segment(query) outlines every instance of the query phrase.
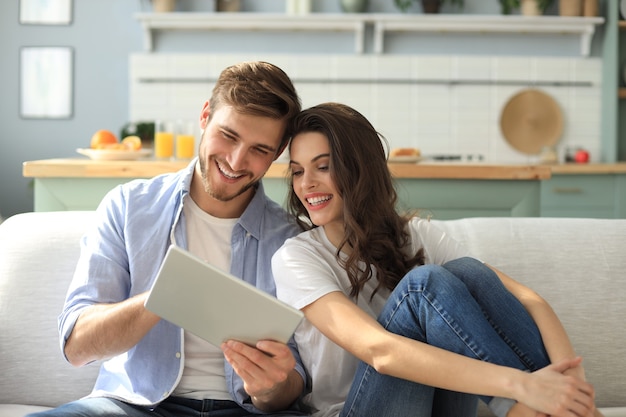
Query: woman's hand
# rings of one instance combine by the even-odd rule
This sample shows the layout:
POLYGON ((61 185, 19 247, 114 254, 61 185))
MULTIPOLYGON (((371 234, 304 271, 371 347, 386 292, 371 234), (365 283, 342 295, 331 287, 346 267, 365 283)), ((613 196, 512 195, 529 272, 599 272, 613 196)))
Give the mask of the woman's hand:
POLYGON ((594 390, 592 386, 579 377, 564 374, 569 370, 580 366, 581 358, 566 359, 529 374, 527 380, 522 383, 519 401, 532 409, 537 410, 553 417, 593 417, 596 411, 594 403, 594 390))
POLYGON ((564 375, 567 375, 575 377, 581 380, 586 381, 586 378, 584 370, 582 364, 579 364, 579 365, 568 369, 563 372, 564 375))

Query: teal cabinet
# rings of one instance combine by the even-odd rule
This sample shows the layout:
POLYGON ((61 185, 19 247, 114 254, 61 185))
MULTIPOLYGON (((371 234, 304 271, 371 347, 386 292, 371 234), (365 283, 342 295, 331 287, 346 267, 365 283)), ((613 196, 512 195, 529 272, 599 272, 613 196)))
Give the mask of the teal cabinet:
POLYGON ((551 179, 542 182, 541 189, 541 217, 547 217, 611 218, 624 218, 626 207, 626 175, 605 174, 607 175, 553 175, 551 179))
POLYGON ((58 211, 81 210, 94 210, 108 191, 112 189, 117 185, 130 181, 130 178, 34 178, 34 211, 58 211))
MULTIPOLYGON (((548 180, 486 180, 454 179, 396 179, 399 198, 399 210, 417 210, 419 215, 442 219, 451 219, 468 217, 570 217, 605 218, 626 218, 626 174, 593 175, 554 175, 548 180)), ((108 191, 117 185, 129 181, 131 178, 34 178, 34 211, 94 210, 108 191)), ((287 192, 287 184, 284 178, 264 178, 264 183, 267 194, 278 203, 284 205, 287 192)))
POLYGON ((396 181, 399 199, 399 209, 404 210, 418 210, 418 214, 423 217, 432 216, 432 218, 444 220, 471 217, 538 217, 540 213, 540 181, 534 180, 464 180, 442 179, 404 179, 396 181))
POLYGON ((616 192, 615 199, 617 207, 616 212, 617 214, 616 218, 626 218, 626 175, 617 175, 615 181, 615 190, 616 192))
MULTIPOLYGON (((460 179, 415 179, 403 178, 395 180, 399 198, 399 209, 403 211, 416 211, 419 216, 444 220, 471 217, 538 217, 540 213, 540 180, 482 180, 460 179)), ((280 204, 284 204, 287 191, 287 184, 284 179, 274 178, 267 178, 263 180, 267 194, 280 204)), ((370 198, 377 198, 374 194, 370 198)))
MULTIPOLYGON (((466 217, 536 217, 540 215, 540 180, 466 180, 444 179, 396 179, 399 198, 399 209, 405 211, 417 210, 418 214, 424 217, 431 216, 437 219, 454 219, 466 217)), ((129 178, 34 178, 34 211, 94 210, 106 193, 116 185, 129 181, 129 178)), ((288 185, 284 178, 265 178, 263 181, 267 195, 281 205, 285 205, 288 185)))

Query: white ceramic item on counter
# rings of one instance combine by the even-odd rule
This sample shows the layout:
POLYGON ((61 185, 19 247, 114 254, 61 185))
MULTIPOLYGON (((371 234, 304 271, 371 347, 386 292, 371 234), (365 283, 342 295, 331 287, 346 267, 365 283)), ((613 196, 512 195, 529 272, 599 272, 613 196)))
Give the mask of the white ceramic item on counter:
POLYGON ((136 160, 141 158, 150 156, 152 152, 150 149, 128 150, 109 149, 111 150, 103 149, 77 148, 77 153, 84 155, 94 160, 136 160))

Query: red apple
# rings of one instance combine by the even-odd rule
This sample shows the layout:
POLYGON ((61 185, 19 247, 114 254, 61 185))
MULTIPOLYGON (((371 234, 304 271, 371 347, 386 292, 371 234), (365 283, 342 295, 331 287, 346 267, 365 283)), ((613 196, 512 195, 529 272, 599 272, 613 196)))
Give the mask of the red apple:
POLYGON ((583 149, 578 149, 580 150, 577 150, 574 156, 574 158, 575 162, 580 163, 587 163, 589 160, 589 152, 583 149))

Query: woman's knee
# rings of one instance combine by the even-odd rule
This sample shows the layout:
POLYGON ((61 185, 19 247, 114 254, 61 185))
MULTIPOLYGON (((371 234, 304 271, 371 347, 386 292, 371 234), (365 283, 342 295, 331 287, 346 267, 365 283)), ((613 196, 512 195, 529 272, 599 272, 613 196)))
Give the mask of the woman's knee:
POLYGON ((455 275, 443 265, 427 264, 415 268, 407 273, 401 283, 403 283, 412 290, 418 289, 422 291, 425 290, 431 290, 442 287, 456 287, 460 282, 455 275))
POLYGON ((442 267, 456 275, 460 275, 465 276, 475 274, 483 274, 492 271, 488 266, 481 261, 477 259, 470 257, 462 257, 449 261, 442 265, 442 267))
POLYGON ((447 262, 442 266, 465 284, 472 293, 479 291, 481 287, 492 288, 501 281, 492 269, 482 262, 474 258, 468 257, 463 257, 447 262))

